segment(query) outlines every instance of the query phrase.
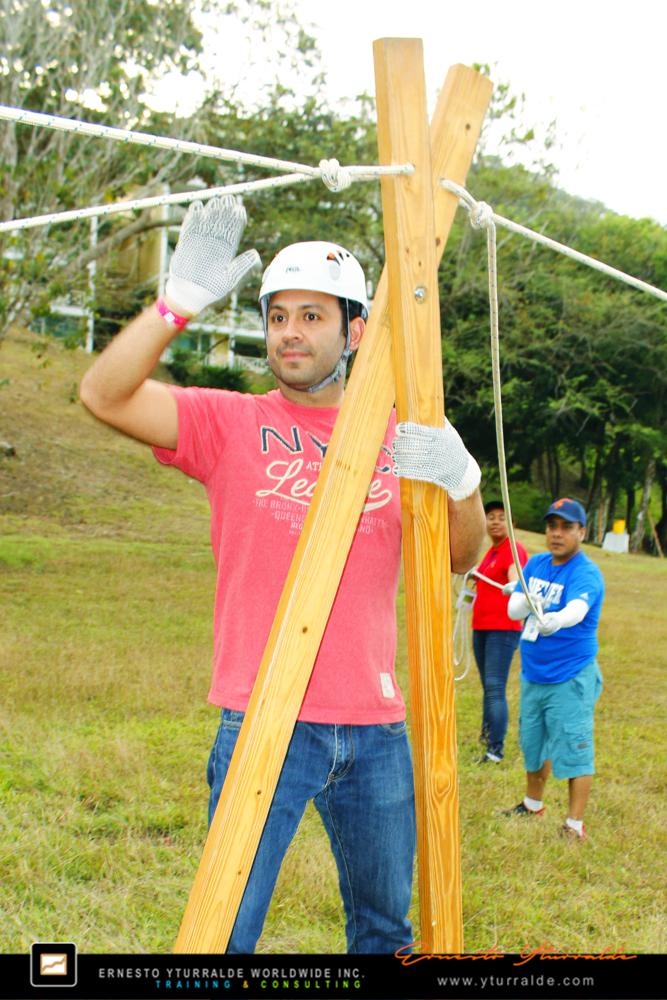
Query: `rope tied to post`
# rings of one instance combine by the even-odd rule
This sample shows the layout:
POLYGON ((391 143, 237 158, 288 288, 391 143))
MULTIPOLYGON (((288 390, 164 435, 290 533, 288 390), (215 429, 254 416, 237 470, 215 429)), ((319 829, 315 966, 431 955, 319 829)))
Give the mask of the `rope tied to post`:
POLYGON ((494 224, 494 213, 492 207, 486 202, 481 201, 475 203, 470 209, 470 222, 473 227, 479 229, 486 229, 494 224))
POLYGON ((349 169, 342 166, 336 158, 320 160, 319 165, 322 181, 329 190, 335 193, 341 192, 351 186, 353 178, 349 169))

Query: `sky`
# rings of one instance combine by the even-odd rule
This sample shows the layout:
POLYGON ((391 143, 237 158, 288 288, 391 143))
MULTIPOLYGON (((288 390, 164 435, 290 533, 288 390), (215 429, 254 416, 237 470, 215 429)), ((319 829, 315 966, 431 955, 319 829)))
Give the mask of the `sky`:
POLYGON ((304 19, 319 26, 315 32, 323 54, 331 93, 347 97, 362 90, 374 93, 372 40, 382 37, 417 37, 423 40, 427 92, 431 106, 451 64, 490 64, 492 80, 508 83, 515 94, 525 94, 527 124, 556 122, 557 147, 552 156, 559 169, 559 185, 574 194, 599 200, 615 211, 635 217, 652 217, 667 226, 667 75, 666 71, 667 5, 663 0, 634 0, 630 3, 616 0, 531 0, 501 0, 494 3, 483 0, 409 0, 400 3, 389 0, 298 0, 304 19))
MULTIPOLYGON (((457 63, 490 65, 492 81, 508 84, 513 94, 524 95, 525 122, 543 135, 549 123, 555 120, 556 143, 550 155, 558 170, 557 184, 568 192, 604 203, 609 209, 634 217, 650 217, 667 226, 667 75, 665 71, 665 40, 667 36, 667 4, 662 0, 560 0, 559 4, 548 0, 464 0, 458 3, 434 0, 293 0, 303 23, 317 39, 327 77, 327 97, 336 102, 363 92, 374 94, 373 40, 383 37, 418 37, 423 41, 427 93, 431 109, 450 66, 457 63)), ((254 44, 248 50, 234 36, 234 26, 227 17, 222 31, 206 30, 209 62, 229 80, 244 76, 270 84, 275 54, 254 44), (249 59, 255 60, 248 74, 249 59)), ((335 149, 322 150, 323 157, 336 157, 335 149)))

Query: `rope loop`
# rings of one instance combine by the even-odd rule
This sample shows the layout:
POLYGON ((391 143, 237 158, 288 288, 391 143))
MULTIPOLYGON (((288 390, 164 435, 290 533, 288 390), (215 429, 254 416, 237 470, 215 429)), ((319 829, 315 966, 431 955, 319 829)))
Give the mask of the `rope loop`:
POLYGON ((470 222, 473 228, 480 229, 487 229, 494 224, 494 212, 491 206, 485 202, 474 202, 474 206, 470 208, 470 222))
POLYGON ((476 200, 466 188, 448 179, 440 179, 441 186, 458 196, 461 204, 465 207, 469 214, 470 222, 473 228, 480 229, 489 229, 495 220, 495 214, 491 206, 485 202, 476 200))
POLYGON ((350 171, 346 168, 341 166, 337 159, 322 159, 319 163, 319 168, 323 182, 330 191, 335 192, 339 192, 344 190, 352 184, 352 176, 350 171))

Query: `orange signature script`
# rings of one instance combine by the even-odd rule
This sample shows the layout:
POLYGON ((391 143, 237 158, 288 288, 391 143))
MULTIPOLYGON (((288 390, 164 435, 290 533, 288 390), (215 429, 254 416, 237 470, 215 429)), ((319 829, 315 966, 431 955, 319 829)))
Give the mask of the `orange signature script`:
MULTIPOLYGON (((600 953, 564 953, 548 942, 543 942, 539 947, 525 946, 521 949, 512 965, 522 966, 533 960, 616 960, 629 960, 637 958, 637 955, 630 955, 621 950, 608 948, 600 953)), ((505 957, 508 954, 495 945, 486 950, 468 953, 431 954, 417 952, 423 946, 423 942, 415 942, 397 950, 394 954, 401 962, 402 966, 410 966, 427 960, 456 961, 487 961, 505 957)))

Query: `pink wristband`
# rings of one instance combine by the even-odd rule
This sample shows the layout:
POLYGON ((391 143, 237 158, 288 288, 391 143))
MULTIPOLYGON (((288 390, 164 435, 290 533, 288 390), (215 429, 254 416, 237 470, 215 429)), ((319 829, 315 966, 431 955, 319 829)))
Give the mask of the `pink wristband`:
POLYGON ((166 303, 163 297, 159 297, 155 303, 156 308, 167 324, 178 329, 182 329, 186 327, 189 322, 191 317, 184 317, 173 312, 166 303))

